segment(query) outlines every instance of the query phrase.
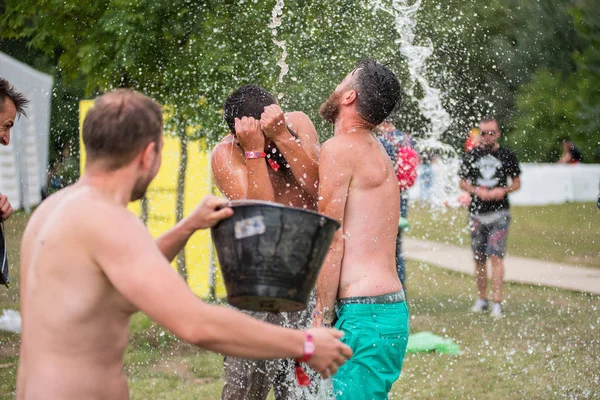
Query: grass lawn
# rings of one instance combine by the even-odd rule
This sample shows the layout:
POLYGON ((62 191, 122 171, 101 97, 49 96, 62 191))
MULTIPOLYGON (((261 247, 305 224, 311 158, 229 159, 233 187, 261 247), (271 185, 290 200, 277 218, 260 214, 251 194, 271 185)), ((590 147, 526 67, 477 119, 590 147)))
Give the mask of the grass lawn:
MULTIPOLYGON (((516 398, 539 399, 600 399, 600 297, 554 289, 515 284, 506 284, 506 318, 496 321, 484 315, 473 315, 467 312, 475 298, 474 278, 427 265, 408 261, 407 278, 412 332, 428 331, 455 339, 462 347, 463 354, 456 356, 432 354, 415 354, 406 356, 402 376, 392 389, 391 399, 499 399, 516 398)), ((222 384, 222 358, 180 342, 142 314, 136 314, 131 321, 132 332, 125 365, 133 399, 218 399, 222 384)), ((19 335, 0 331, 0 399, 14 399, 19 335)), ((25 218, 22 214, 11 219, 8 224, 13 284, 9 290, 0 287, 0 308, 18 308, 17 248, 25 218)), ((450 240, 449 229, 467 220, 463 213, 450 211, 439 222, 437 231, 430 230, 428 240, 450 240), (452 215, 455 219, 454 224, 449 222, 452 215)), ((513 215, 527 226, 546 226, 538 211, 514 208, 513 215)), ((424 210, 412 208, 413 237, 426 230, 416 222, 424 210)), ((566 205, 574 210, 587 210, 588 205, 566 205)), ((521 237, 514 223, 513 230, 514 239, 521 237)), ((517 251, 513 241, 511 247, 513 254, 517 251)), ((463 231, 463 240, 469 239, 463 231)))
MULTIPOLYGON (((511 211, 512 219, 508 239, 508 255, 519 256, 596 268, 600 268, 600 218, 595 203, 570 203, 570 204, 539 206, 512 206, 511 211)), ((464 246, 470 246, 470 235, 467 227, 468 221, 467 209, 434 209, 416 205, 409 208, 409 218, 411 229, 406 236, 464 246)))

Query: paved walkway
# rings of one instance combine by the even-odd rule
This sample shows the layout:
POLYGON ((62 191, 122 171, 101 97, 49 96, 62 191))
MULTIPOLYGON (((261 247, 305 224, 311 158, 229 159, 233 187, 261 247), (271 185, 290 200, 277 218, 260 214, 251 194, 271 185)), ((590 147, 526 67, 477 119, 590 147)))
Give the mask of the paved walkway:
MULTIPOLYGON (((600 294, 600 269, 594 269, 525 258, 508 256, 505 260, 505 281, 515 282, 554 287, 596 294, 600 294)), ((456 246, 404 237, 403 250, 405 258, 432 264, 441 267, 473 275, 474 271, 474 264, 470 248, 465 248, 456 246)))

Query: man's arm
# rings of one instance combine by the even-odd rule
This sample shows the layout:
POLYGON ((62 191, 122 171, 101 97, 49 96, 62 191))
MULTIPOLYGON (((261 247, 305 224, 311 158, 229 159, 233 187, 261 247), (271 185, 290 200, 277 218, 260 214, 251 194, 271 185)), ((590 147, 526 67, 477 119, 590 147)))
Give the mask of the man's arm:
POLYGON ((314 327, 332 323, 335 316, 334 311, 335 302, 338 294, 342 263, 344 252, 343 221, 352 173, 352 165, 345 159, 343 150, 334 138, 325 143, 321 151, 319 190, 320 199, 318 204, 319 212, 340 222, 342 226, 335 234, 317 281, 317 300, 315 314, 314 327))
POLYGON ((511 184, 507 187, 505 188, 506 194, 508 194, 516 191, 520 189, 521 183, 520 176, 516 176, 511 178, 511 184))
POLYGON ((475 196, 481 200, 486 201, 492 200, 489 189, 485 187, 480 186, 476 186, 472 184, 470 178, 473 174, 473 166, 474 160, 471 152, 467 152, 463 158, 460 168, 459 173, 460 178, 459 187, 463 190, 470 194, 475 196))
POLYGON ((465 191, 472 195, 474 195, 481 200, 487 201, 493 199, 490 194, 490 190, 484 187, 472 185, 469 181, 465 179, 461 179, 459 185, 460 189, 465 191))
POLYGON ((213 225, 219 220, 230 217, 233 213, 232 208, 224 208, 217 211, 217 207, 227 204, 227 200, 210 195, 205 197, 199 206, 188 216, 167 232, 159 237, 156 241, 157 246, 168 261, 171 262, 184 247, 191 236, 199 229, 205 229, 213 225))
POLYGON ((10 203, 9 204, 8 198, 6 195, 0 194, 0 219, 4 221, 4 220, 8 219, 11 214, 13 213, 13 209, 10 203))
MULTIPOLYGON (((92 259, 104 273, 113 286, 128 300, 154 320, 184 340, 216 352, 238 357, 255 359, 278 358, 297 358, 303 356, 304 333, 259 321, 234 310, 206 304, 197 298, 168 263, 140 221, 125 209, 117 211, 113 207, 104 213, 98 213, 90 218, 86 235, 92 259), (109 224, 100 216, 109 213, 119 220, 119 224, 109 224)), ((336 339, 342 335, 334 330, 311 330, 316 348, 314 356, 308 363, 320 372, 325 374, 328 367, 334 372, 352 353, 336 339)))
POLYGON ((264 136, 260 128, 259 122, 252 118, 245 117, 240 120, 236 118, 236 133, 242 148, 242 152, 240 156, 240 149, 234 148, 235 142, 223 142, 216 146, 211 159, 211 163, 215 182, 221 193, 231 200, 246 199, 269 201, 275 201, 274 192, 265 158, 245 159, 245 152, 264 152, 264 136))
POLYGON ((288 162, 293 175, 296 180, 306 192, 310 194, 316 199, 318 195, 319 163, 319 142, 317 132, 308 116, 301 112, 287 113, 287 123, 283 112, 278 105, 267 106, 261 117, 261 127, 267 137, 271 138, 288 162), (287 125, 291 124, 291 128, 298 136, 299 142, 289 131, 287 125))
MULTIPOLYGON (((247 180, 247 198, 256 200, 271 201, 275 201, 274 190, 269 175, 267 164, 265 158, 246 158, 247 180)), ((235 123, 236 134, 245 152, 264 152, 265 148, 265 138, 260 126, 260 121, 250 117, 243 117, 241 120, 236 118, 235 123)))
POLYGON ((468 180, 464 179, 461 179, 459 185, 460 189, 472 195, 475 195, 477 190, 477 187, 471 184, 468 180))

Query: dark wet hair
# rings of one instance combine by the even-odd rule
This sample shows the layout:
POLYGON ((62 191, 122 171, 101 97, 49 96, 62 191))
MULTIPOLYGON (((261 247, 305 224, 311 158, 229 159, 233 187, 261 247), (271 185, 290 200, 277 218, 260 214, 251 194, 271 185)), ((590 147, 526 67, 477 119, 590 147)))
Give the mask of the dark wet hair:
POLYGON ((275 97, 265 89, 256 85, 245 85, 231 93, 226 100, 223 107, 223 116, 231 132, 235 134, 235 118, 252 117, 256 119, 260 119, 265 107, 277 103, 275 97))
POLYGON ((387 67, 373 60, 361 60, 356 64, 354 84, 357 93, 356 108, 359 115, 368 122, 374 125, 378 125, 384 121, 394 109, 400 98, 401 94, 401 89, 400 84, 394 73, 387 67))
POLYGON ((23 94, 17 91, 11 83, 4 79, 0 77, 0 111, 4 110, 5 99, 8 98, 12 101, 16 109, 17 114, 27 116, 23 108, 26 107, 29 101, 23 94))
POLYGON ((88 112, 83 125, 82 135, 86 152, 87 162, 103 161, 109 170, 115 170, 126 165, 146 146, 152 142, 159 142, 163 129, 163 120, 161 106, 150 98, 140 93, 127 89, 120 89, 100 96, 88 112))

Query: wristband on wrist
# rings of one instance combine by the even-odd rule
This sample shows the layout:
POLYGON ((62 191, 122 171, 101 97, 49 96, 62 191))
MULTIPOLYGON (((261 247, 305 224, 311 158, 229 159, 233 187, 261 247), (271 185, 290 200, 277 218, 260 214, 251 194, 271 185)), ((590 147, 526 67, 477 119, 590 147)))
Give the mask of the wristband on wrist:
POLYGON ((305 335, 305 340, 303 350, 304 354, 303 357, 298 359, 299 362, 306 362, 310 360, 310 359, 313 355, 315 351, 315 347, 314 340, 312 335, 306 332, 305 335))
POLYGON ((249 151, 245 152, 245 158, 248 159, 266 158, 266 156, 267 156, 265 152, 257 151, 249 151))
POLYGON ((313 355, 315 351, 315 347, 314 340, 311 334, 305 332, 305 341, 303 347, 303 357, 295 360, 295 373, 297 381, 299 386, 310 386, 310 379, 304 370, 300 363, 309 361, 313 355))

